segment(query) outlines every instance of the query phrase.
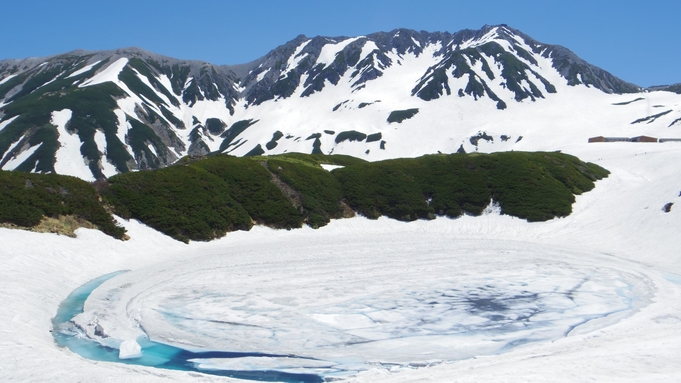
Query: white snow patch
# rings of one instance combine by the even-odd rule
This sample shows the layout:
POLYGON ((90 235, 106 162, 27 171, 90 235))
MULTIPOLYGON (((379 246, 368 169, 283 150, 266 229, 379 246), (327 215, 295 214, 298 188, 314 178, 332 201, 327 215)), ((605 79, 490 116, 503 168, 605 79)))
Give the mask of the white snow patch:
MULTIPOLYGON (((460 44, 460 49, 464 49, 483 45, 491 41, 495 40, 498 36, 497 29, 495 28, 489 31, 484 35, 478 39, 473 38, 465 41, 460 44)), ((502 40, 496 41, 498 42, 502 40)))
POLYGON ((149 143, 148 142, 147 147, 154 155, 154 156, 158 157, 158 155, 155 148, 153 144, 149 143))
POLYGON ((157 78, 160 83, 167 89, 169 93, 174 94, 172 84, 170 80, 165 74, 162 74, 157 78))
POLYGON ((9 170, 9 171, 13 170, 20 165, 32 155, 33 155, 38 148, 43 144, 41 143, 37 145, 29 148, 25 150, 17 155, 12 159, 5 164, 2 168, 4 170, 9 170))
POLYGON ((377 45, 373 41, 367 40, 367 42, 363 45, 361 54, 360 55, 360 62, 366 58, 369 55, 375 51, 379 49, 377 45))
POLYGON ((322 373, 333 367, 335 363, 321 360, 285 357, 239 357, 241 358, 217 359, 193 359, 189 361, 198 364, 200 369, 211 370, 250 371, 281 371, 295 373, 322 373))
POLYGON ((87 72, 93 68, 95 66, 101 62, 101 60, 99 60, 82 68, 74 72, 65 78, 71 78, 87 72))
POLYGON ((26 136, 25 133, 24 135, 12 144, 5 152, 5 156, 3 160, 3 161, 9 158, 10 154, 11 153, 16 149, 18 145, 22 143, 22 142, 26 136))
POLYGON ((0 85, 4 83, 17 76, 17 74, 13 74, 11 75, 10 75, 6 77, 1 80, 0 81, 0 85))
MULTIPOLYGON (((140 73, 135 69, 131 68, 139 79, 146 85, 167 105, 172 105, 170 99, 164 94, 156 89, 146 76, 140 73)), ((150 103, 150 105, 156 105, 147 98, 142 95, 139 95, 150 103)), ((171 94, 172 87, 167 89, 171 94)), ((163 117, 163 113, 158 115, 163 117)), ((160 109, 159 112, 160 113, 160 109)))
POLYGON ((321 167, 326 170, 329 171, 340 168, 341 168, 345 167, 340 165, 326 164, 320 164, 321 167))
POLYGON ((297 67, 304 58, 309 54, 301 55, 302 50, 313 40, 307 40, 297 47, 293 54, 288 58, 286 69, 282 72, 282 76, 286 74, 297 67))
POLYGON ((107 151, 107 145, 106 136, 104 132, 98 129, 95 133, 95 142, 99 150, 102 155, 101 158, 100 163, 102 167, 102 172, 106 177, 110 177, 118 173, 114 165, 108 162, 106 155, 107 151))
MULTIPOLYGON (((44 83, 37 88, 38 89, 44 87, 57 80, 63 73, 64 72, 60 73, 50 80, 44 83)), ((35 90, 31 92, 32 94, 35 90)))
POLYGON ((183 91, 187 89, 191 84, 194 79, 193 77, 188 77, 183 87, 183 91))
POLYGON ((128 63, 128 58, 120 58, 115 62, 110 65, 106 68, 98 73, 93 77, 89 80, 78 86, 83 87, 91 86, 107 82, 113 82, 117 84, 119 83, 118 77, 120 73, 128 63))
POLYGON ((362 35, 358 37, 350 38, 337 43, 327 44, 322 47, 320 54, 317 60, 316 64, 326 64, 325 68, 332 64, 336 57, 345 47, 353 42, 358 40, 364 38, 362 35))
POLYGON ((1 131, 19 117, 19 115, 12 117, 4 121, 0 122, 0 131, 1 131))
POLYGON ((76 133, 67 132, 66 125, 72 116, 72 111, 68 109, 63 110, 52 112, 52 116, 51 123, 56 126, 59 136, 60 147, 56 153, 56 161, 54 166, 57 174, 72 175, 90 182, 95 180, 80 152, 80 148, 82 143, 79 137, 76 133))
POLYGON ((125 145, 128 150, 129 146, 126 144, 126 139, 127 131, 131 128, 127 120, 126 114, 121 108, 114 110, 115 115, 116 114, 118 122, 117 123, 117 136, 121 142, 125 145))
POLYGON ((262 72, 256 77, 256 81, 258 82, 262 81, 265 77, 270 71, 270 69, 269 69, 262 72))

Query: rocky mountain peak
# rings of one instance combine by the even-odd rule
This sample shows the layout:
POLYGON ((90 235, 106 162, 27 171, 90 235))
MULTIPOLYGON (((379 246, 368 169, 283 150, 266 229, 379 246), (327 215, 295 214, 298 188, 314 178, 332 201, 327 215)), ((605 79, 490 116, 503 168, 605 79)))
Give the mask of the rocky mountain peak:
MULTIPOLYGON (((533 119, 531 105, 557 105, 544 101, 589 89, 604 94, 638 93, 642 89, 582 60, 565 47, 541 43, 504 24, 450 33, 401 29, 352 37, 298 36, 251 63, 230 66, 167 57, 135 47, 95 52, 79 50, 49 57, 0 61, 0 168, 76 175, 85 178, 103 178, 119 172, 168 166, 182 156, 221 153, 248 155, 287 152, 344 153, 376 159, 400 156, 437 151, 473 150, 493 137, 485 132, 504 123, 506 110, 524 110, 524 118, 533 119), (446 140, 446 149, 427 141, 419 145, 399 145, 414 133, 396 126, 412 126, 412 132, 440 127, 433 141, 446 140), (474 129, 483 120, 487 130, 474 129), (497 116, 488 121, 486 115, 497 116)), ((514 141, 504 132, 502 142, 514 141)), ((515 140, 529 136, 518 131, 515 140)))

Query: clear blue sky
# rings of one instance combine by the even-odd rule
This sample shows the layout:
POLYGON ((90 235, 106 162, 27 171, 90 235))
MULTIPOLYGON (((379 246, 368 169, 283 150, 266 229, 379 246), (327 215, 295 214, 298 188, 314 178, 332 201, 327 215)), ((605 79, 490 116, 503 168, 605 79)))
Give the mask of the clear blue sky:
POLYGON ((478 29, 485 24, 507 24, 526 33, 541 42, 566 46, 587 61, 640 86, 681 83, 681 0, 560 0, 485 0, 414 0, 274 1, 184 0, 120 0, 110 1, 88 0, 64 0, 58 1, 24 0, 3 2, 0 26, 0 59, 45 56, 62 53, 76 49, 99 50, 136 46, 171 57, 202 60, 217 64, 237 64, 251 61, 300 34, 311 36, 354 36, 403 27, 418 30, 455 32, 462 29, 478 29))

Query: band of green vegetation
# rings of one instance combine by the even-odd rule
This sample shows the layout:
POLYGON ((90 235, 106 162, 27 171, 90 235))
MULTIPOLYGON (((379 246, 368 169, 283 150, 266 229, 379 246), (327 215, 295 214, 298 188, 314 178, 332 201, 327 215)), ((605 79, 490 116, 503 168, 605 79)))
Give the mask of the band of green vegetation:
POLYGON ((98 184, 99 196, 92 185, 71 177, 8 172, 0 172, 0 221, 26 226, 33 226, 44 216, 74 214, 97 225, 103 232, 118 238, 124 235, 123 229, 115 226, 104 205, 123 218, 134 218, 178 240, 210 240, 235 230, 247 230, 255 224, 285 229, 297 228, 307 224, 315 228, 326 225, 331 219, 343 217, 345 204, 361 215, 374 219, 383 215, 400 220, 432 219, 438 216, 458 217, 463 214, 478 215, 493 201, 500 205, 502 213, 534 221, 542 221, 570 215, 575 195, 592 189, 595 181, 607 176, 608 171, 594 164, 582 162, 576 157, 560 153, 505 152, 490 154, 431 155, 410 159, 396 159, 370 163, 353 157, 298 154, 245 158, 217 155, 198 161, 183 159, 173 166, 158 170, 123 173, 98 184), (345 166, 330 172, 322 169, 320 164, 335 164, 345 166))
POLYGON ((115 224, 112 216, 103 206, 93 185, 74 177, 51 174, 36 174, 17 172, 0 171, 0 223, 9 223, 23 227, 36 227, 44 217, 54 217, 70 215, 76 216, 95 225, 103 232, 116 238, 123 238, 125 230, 115 224))

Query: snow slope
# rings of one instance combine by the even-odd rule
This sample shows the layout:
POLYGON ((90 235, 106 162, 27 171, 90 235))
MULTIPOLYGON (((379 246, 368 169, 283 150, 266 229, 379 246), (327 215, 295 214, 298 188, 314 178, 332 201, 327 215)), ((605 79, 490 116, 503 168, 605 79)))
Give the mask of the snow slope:
POLYGON ((60 139, 60 148, 56 154, 55 170, 59 174, 67 174, 75 176, 87 181, 95 181, 86 163, 80 158, 73 155, 74 152, 78 152, 82 144, 77 134, 68 132, 65 125, 70 121, 72 115, 72 111, 68 109, 63 110, 53 112, 51 123, 56 126, 60 139))
MULTIPOLYGON (((333 299, 335 284, 345 277, 364 282, 349 293, 365 301, 387 284, 394 299, 400 299, 399 292, 422 283, 441 284, 445 281, 490 275, 498 281, 514 275, 533 281, 544 279, 555 284, 569 281, 570 269, 592 274, 591 294, 607 296, 614 290, 598 278, 629 282, 631 305, 626 310, 581 325, 551 341, 538 341, 514 347, 498 354, 480 347, 478 356, 461 360, 434 355, 417 363, 379 364, 347 380, 356 382, 529 381, 671 382, 681 380, 679 357, 681 350, 681 235, 681 185, 675 181, 681 179, 681 145, 675 143, 655 144, 612 143, 606 144, 565 144, 564 151, 601 165, 613 172, 592 191, 577 198, 572 216, 543 223, 530 223, 491 212, 485 216, 405 223, 384 219, 373 221, 361 218, 334 221, 325 228, 279 231, 258 227, 248 232, 235 232, 216 242, 184 244, 175 242, 133 221, 125 223, 132 240, 122 243, 95 231, 80 229, 76 239, 0 228, 0 292, 0 333, 0 381, 76 381, 108 379, 131 381, 229 381, 221 377, 90 361, 53 345, 50 320, 60 302, 76 287, 103 274, 124 269, 133 270, 102 285, 87 302, 83 323, 96 314, 108 333, 125 339, 138 333, 134 322, 163 325, 164 321, 154 319, 153 308, 164 302, 196 308, 196 315, 223 317, 239 307, 210 304, 210 296, 193 300, 162 300, 173 291, 172 282, 181 282, 181 286, 228 286, 233 299, 242 299, 244 320, 258 318, 254 309, 290 305, 313 305, 319 299, 333 299), (120 281, 125 281, 127 291, 118 297, 123 300, 103 305, 102 296, 120 281), (668 202, 675 203, 668 214, 661 209, 668 202), (404 283, 390 276, 409 276, 404 283), (255 280, 263 285, 254 289, 255 280), (304 292, 300 297, 289 293, 304 292)), ((365 328, 345 303, 337 313, 315 312, 303 322, 359 328, 365 328)), ((145 329, 160 339, 181 333, 175 328, 161 326, 145 329)), ((394 348, 382 359, 380 350, 367 348, 375 362, 390 361, 394 348)), ((282 336, 276 346, 295 345, 299 338, 282 336)), ((194 338, 174 339, 177 344, 201 340, 199 333, 194 338)), ((588 299, 584 308, 594 309, 598 299, 588 299)), ((512 294, 512 282, 499 288, 512 294)), ((296 317, 283 317, 282 321, 296 324, 296 317)), ((256 362, 242 359, 242 365, 252 365, 256 362)))

